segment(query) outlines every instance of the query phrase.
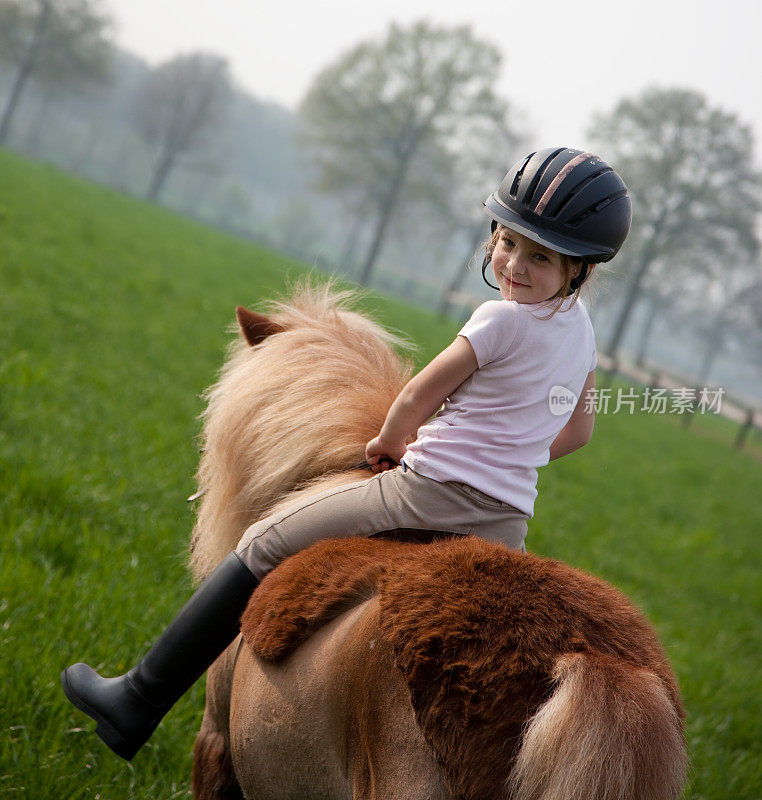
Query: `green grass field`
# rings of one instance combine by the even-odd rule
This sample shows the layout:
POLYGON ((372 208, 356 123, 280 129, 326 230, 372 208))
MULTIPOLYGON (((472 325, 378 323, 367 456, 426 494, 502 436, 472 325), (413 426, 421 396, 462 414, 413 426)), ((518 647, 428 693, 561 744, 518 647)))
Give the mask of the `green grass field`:
MULTIPOLYGON (((130 765, 117 758, 90 733, 93 724, 65 701, 58 682, 61 668, 82 659, 112 674, 128 669, 190 593, 185 563, 192 513, 184 499, 193 491, 200 394, 221 364, 235 304, 257 305, 283 291, 288 280, 302 274, 303 268, 275 253, 207 229, 172 214, 0 151, 0 796, 18 798, 173 798, 190 796, 191 749, 204 707, 202 682, 181 701, 130 765)), ((684 692, 692 769, 686 797, 706 799, 762 797, 762 498, 762 465, 753 454, 734 451, 731 432, 707 419, 688 432, 671 416, 601 414, 591 445, 542 471, 537 512, 530 525, 529 548, 591 570, 625 590, 656 624, 684 692)), ((457 326, 389 299, 367 296, 362 306, 418 343, 420 363, 449 341, 457 326)))

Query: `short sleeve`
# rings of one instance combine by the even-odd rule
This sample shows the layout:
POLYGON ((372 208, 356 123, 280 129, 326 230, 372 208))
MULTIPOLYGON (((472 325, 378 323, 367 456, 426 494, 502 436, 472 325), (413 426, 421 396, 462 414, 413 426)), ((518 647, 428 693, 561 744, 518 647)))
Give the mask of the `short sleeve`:
POLYGON ((510 349, 515 339, 519 323, 519 313, 515 304, 507 301, 488 301, 476 309, 469 320, 458 333, 467 339, 473 348, 480 368, 504 356, 510 349))
POLYGON ((588 373, 596 369, 597 365, 597 351, 596 346, 593 340, 592 351, 592 357, 589 369, 588 368, 588 373))

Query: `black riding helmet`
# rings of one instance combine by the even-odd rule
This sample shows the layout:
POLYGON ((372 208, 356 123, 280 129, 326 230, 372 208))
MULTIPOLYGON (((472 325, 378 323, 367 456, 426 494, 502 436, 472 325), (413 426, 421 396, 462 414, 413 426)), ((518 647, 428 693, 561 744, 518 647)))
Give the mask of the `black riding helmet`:
MULTIPOLYGON (((561 253, 583 259, 583 268, 570 285, 569 294, 573 293, 587 278, 588 265, 608 261, 616 255, 628 233, 631 220, 631 203, 624 181, 606 162, 591 153, 569 148, 548 148, 530 154, 513 165, 497 190, 484 201, 485 212, 492 218, 493 233, 500 222, 530 239, 561 253)), ((495 288, 486 278, 486 268, 492 257, 487 252, 482 268, 483 278, 487 284, 495 288)))

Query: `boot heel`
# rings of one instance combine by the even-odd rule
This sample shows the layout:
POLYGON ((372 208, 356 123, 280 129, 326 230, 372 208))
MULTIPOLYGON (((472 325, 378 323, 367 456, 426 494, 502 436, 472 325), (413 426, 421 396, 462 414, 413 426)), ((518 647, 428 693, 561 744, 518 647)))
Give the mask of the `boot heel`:
POLYGON ((129 742, 117 732, 104 720, 96 725, 95 732, 99 737, 115 754, 128 761, 132 760, 143 743, 137 745, 129 742))

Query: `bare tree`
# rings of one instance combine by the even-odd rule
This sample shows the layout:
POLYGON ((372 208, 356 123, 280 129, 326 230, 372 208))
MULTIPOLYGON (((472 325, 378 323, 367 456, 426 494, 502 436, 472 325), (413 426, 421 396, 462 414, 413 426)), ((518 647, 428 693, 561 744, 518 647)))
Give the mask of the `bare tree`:
POLYGON ((0 45, 5 59, 16 65, 10 93, 0 120, 0 144, 7 140, 14 114, 29 80, 34 76, 43 81, 59 85, 81 80, 102 80, 107 76, 111 47, 107 38, 110 22, 99 6, 99 0, 0 0, 0 45))
POLYGON ((160 65, 149 74, 137 94, 135 106, 139 131, 146 141, 157 149, 158 153, 146 196, 152 200, 156 200, 180 157, 200 149, 204 142, 204 135, 210 132, 224 110, 231 96, 231 90, 226 60, 204 52, 178 56, 160 65))
POLYGON ((419 22, 407 28, 391 25, 384 40, 364 42, 321 71, 301 105, 302 134, 313 153, 319 176, 318 189, 355 196, 358 207, 369 207, 373 230, 361 274, 360 283, 368 283, 394 211, 403 195, 411 201, 438 202, 443 186, 452 187, 455 163, 461 150, 469 146, 462 133, 474 119, 504 119, 505 107, 492 90, 501 56, 493 45, 476 39, 468 27, 442 28, 419 22))
MULTIPOLYGON (((753 226, 760 207, 760 177, 753 168, 752 132, 732 115, 709 106, 703 96, 694 91, 675 89, 650 89, 634 99, 623 99, 610 114, 597 116, 589 133, 626 181, 633 200, 633 229, 618 261, 632 274, 608 347, 609 355, 615 356, 634 307, 644 287, 646 276, 661 263, 665 280, 669 280, 668 265, 675 260, 692 264, 697 274, 709 272, 713 264, 731 265, 744 262, 757 253, 758 245, 753 226)), ((673 288, 680 292, 680 284, 676 281, 673 288)))

